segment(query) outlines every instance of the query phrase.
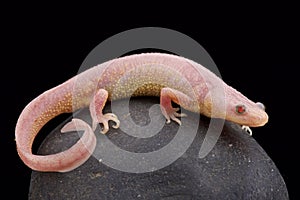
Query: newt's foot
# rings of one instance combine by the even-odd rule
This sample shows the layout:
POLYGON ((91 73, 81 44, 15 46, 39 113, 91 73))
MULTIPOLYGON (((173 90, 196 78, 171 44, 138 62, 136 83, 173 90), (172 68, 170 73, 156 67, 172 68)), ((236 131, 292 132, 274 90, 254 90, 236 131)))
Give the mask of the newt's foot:
POLYGON ((242 125, 244 126, 240 127, 247 132, 251 137, 252 135, 252 131, 249 126, 242 125))
POLYGON ((120 122, 115 114, 111 113, 109 113, 103 114, 102 111, 104 106, 106 102, 108 97, 108 93, 107 91, 103 89, 99 89, 94 96, 93 99, 90 104, 90 107, 89 107, 92 119, 92 128, 94 132, 96 128, 98 123, 99 123, 103 124, 103 128, 100 132, 104 134, 108 132, 109 128, 108 122, 111 120, 111 121, 115 122, 115 125, 111 126, 114 128, 118 128, 120 124, 120 122))
POLYGON ((179 124, 180 125, 181 125, 181 121, 176 117, 186 117, 187 115, 183 113, 178 113, 176 112, 180 109, 179 108, 175 108, 171 107, 167 109, 162 107, 162 109, 161 107, 162 113, 167 120, 166 124, 167 123, 168 125, 171 121, 172 120, 179 124))
POLYGON ((180 117, 186 117, 187 115, 183 113, 178 113, 176 112, 180 109, 178 108, 173 108, 172 105, 172 101, 183 107, 189 107, 187 106, 194 103, 190 97, 183 93, 177 90, 171 88, 165 87, 167 88, 162 88, 160 96, 160 104, 162 113, 168 121, 165 123, 170 123, 171 121, 172 120, 181 125, 181 121, 177 118, 180 117))
POLYGON ((111 121, 115 122, 115 125, 111 126, 116 129, 119 128, 120 124, 120 122, 116 115, 112 113, 105 113, 107 114, 99 115, 98 114, 97 119, 94 118, 93 120, 92 129, 95 130, 98 123, 103 124, 103 128, 100 132, 103 134, 106 134, 108 132, 109 128, 108 122, 111 120, 111 121))

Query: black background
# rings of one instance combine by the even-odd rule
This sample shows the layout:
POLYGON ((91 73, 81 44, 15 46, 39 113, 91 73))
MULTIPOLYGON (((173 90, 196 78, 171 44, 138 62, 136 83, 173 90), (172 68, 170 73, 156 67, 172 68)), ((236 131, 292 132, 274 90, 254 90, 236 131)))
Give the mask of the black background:
MULTIPOLYGON (((168 8, 160 10, 156 9, 147 12, 143 9, 137 9, 121 13, 109 8, 107 14, 103 13, 104 7, 90 11, 90 7, 78 9, 42 6, 38 8, 25 9, 22 5, 13 5, 7 14, 2 14, 2 31, 1 97, 2 107, 1 118, 0 145, 2 155, 1 170, 2 174, 1 181, 6 185, 1 187, 1 193, 6 193, 10 188, 9 196, 21 199, 27 199, 31 170, 24 165, 17 156, 14 139, 14 128, 18 117, 23 108, 33 99, 44 91, 61 83, 75 75, 85 57, 96 46, 109 37, 122 31, 134 28, 148 26, 163 27, 176 30, 189 36, 202 45, 211 56, 220 71, 224 81, 255 101, 261 101, 266 105, 270 120, 266 126, 253 129, 254 137, 275 163, 285 180, 291 199, 296 199, 297 193, 296 181, 299 173, 296 166, 299 159, 299 147, 297 137, 299 131, 298 122, 299 104, 297 95, 299 91, 299 79, 298 75, 299 61, 299 15, 292 5, 249 5, 229 10, 222 8, 221 12, 214 7, 195 7, 193 11, 188 8, 172 9, 168 8)), ((45 128, 49 131, 55 127, 55 120, 45 128)), ((40 135, 39 140, 44 139, 40 135)), ((58 117, 57 122, 62 119, 58 117)))

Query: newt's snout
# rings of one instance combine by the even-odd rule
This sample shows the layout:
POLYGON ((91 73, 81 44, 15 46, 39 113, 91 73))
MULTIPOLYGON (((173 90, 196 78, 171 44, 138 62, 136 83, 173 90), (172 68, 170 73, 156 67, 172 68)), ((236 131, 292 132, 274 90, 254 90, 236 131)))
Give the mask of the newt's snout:
POLYGON ((255 127, 264 126, 268 121, 268 116, 266 112, 264 111, 253 117, 254 120, 252 120, 252 123, 247 126, 253 127, 255 127))

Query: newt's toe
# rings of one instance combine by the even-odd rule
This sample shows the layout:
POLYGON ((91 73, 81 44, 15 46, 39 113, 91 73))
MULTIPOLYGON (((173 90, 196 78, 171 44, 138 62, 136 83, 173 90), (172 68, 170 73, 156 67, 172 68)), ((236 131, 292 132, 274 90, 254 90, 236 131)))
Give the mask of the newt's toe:
POLYGON ((178 117, 184 117, 188 116, 184 113, 180 113, 176 112, 179 111, 179 108, 171 108, 169 109, 162 109, 163 112, 162 112, 166 119, 167 120, 166 122, 168 125, 171 121, 172 120, 179 124, 180 126, 181 124, 181 120, 178 119, 178 117))
POLYGON ((103 115, 97 116, 97 121, 95 122, 93 122, 93 128, 97 128, 94 126, 99 123, 103 125, 103 127, 101 131, 99 131, 103 134, 105 134, 109 131, 109 127, 108 123, 109 121, 113 121, 115 124, 111 126, 116 129, 119 128, 120 124, 120 122, 118 118, 115 114, 111 113, 108 113, 103 115))

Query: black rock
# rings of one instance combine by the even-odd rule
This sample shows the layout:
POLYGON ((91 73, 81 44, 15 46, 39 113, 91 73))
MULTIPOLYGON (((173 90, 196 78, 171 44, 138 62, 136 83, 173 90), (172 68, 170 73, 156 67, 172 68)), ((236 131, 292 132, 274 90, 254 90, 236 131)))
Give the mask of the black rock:
MULTIPOLYGON (((183 119, 182 131, 176 123, 166 124, 157 106, 149 109, 153 104, 159 103, 158 98, 135 98, 130 100, 129 107, 130 113, 122 108, 128 107, 126 100, 114 101, 112 110, 117 112, 122 125, 121 129, 112 129, 105 135, 101 135, 98 128, 96 132, 98 145, 93 156, 84 164, 71 172, 64 173, 32 172, 29 199, 33 200, 42 199, 120 199, 124 200, 129 199, 229 199, 288 199, 288 193, 284 181, 275 165, 258 143, 237 125, 229 122, 225 123, 221 134, 212 150, 203 158, 199 158, 199 152, 211 120, 202 116, 200 122, 197 114, 186 112, 189 116, 183 119), (163 124, 163 128, 148 126, 151 121, 149 115, 163 124), (143 127, 130 128, 127 120, 132 118, 136 124, 143 127), (138 131, 134 132, 131 130, 138 130, 148 138, 142 138, 138 131), (181 130, 186 136, 181 137, 181 130), (192 132, 196 126, 196 131, 192 132)), ((79 135, 75 132, 61 134, 60 129, 65 122, 48 135, 39 150, 39 154, 52 154, 68 148, 78 140, 79 135)), ((76 117, 90 120, 88 110, 84 109, 76 113, 76 117)), ((104 114, 111 111, 111 104, 107 103, 104 114)))

